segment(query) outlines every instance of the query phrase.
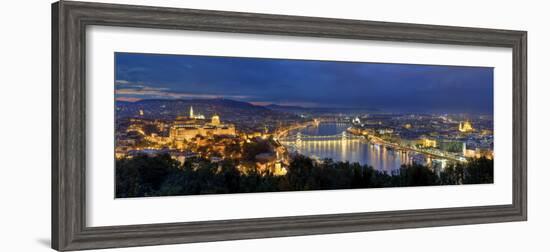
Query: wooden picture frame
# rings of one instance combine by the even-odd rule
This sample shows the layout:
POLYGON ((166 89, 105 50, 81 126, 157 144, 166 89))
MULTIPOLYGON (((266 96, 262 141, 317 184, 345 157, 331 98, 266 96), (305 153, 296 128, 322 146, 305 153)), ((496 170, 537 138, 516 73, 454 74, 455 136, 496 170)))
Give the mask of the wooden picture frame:
POLYGON ((527 31, 517 31, 380 22, 289 16, 168 8, 62 1, 52 4, 52 247, 57 250, 75 250, 168 244, 320 234, 485 223, 527 220, 527 31), (85 180, 86 134, 85 54, 86 48, 86 27, 91 25, 209 31, 315 37, 467 45, 511 48, 513 52, 513 136, 513 179, 512 204, 471 207, 357 213, 195 222, 99 227, 85 226, 86 206, 85 180))

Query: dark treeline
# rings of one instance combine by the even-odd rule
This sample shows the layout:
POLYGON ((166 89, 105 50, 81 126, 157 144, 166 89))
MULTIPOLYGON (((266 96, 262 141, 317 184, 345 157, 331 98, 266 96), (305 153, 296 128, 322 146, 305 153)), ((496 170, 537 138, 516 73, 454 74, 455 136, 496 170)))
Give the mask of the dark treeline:
POLYGON ((282 176, 276 176, 269 174, 261 174, 254 171, 242 175, 237 169, 234 162, 230 160, 225 160, 219 163, 213 163, 204 159, 197 159, 187 162, 183 165, 166 155, 156 157, 140 156, 129 159, 117 160, 116 165, 116 198, 131 197, 210 194, 260 192, 318 190, 364 188, 446 185, 493 183, 493 161, 485 158, 471 160, 466 164, 453 164, 438 174, 428 167, 420 165, 412 165, 402 166, 398 173, 392 175, 378 171, 367 165, 362 166, 357 163, 337 162, 328 159, 320 163, 315 162, 308 157, 300 156, 293 159, 286 175, 282 176))

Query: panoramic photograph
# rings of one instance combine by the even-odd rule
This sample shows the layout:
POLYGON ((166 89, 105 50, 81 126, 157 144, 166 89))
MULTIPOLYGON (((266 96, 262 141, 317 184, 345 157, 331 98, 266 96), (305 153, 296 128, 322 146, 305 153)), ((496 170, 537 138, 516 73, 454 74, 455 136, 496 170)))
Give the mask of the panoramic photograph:
POLYGON ((114 94, 115 112, 115 198, 268 192, 459 185, 493 183, 493 67, 429 65, 287 59, 155 54, 118 52, 114 54, 115 66, 114 94))

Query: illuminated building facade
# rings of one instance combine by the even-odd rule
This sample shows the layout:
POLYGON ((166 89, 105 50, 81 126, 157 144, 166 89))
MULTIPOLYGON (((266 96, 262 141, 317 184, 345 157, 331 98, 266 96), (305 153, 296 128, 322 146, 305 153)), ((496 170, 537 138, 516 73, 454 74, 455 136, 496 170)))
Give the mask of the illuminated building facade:
POLYGON ((189 114, 189 118, 194 119, 205 119, 205 116, 199 113, 195 114, 192 105, 190 108, 189 114))
POLYGON ((471 150, 469 149, 465 150, 464 155, 465 157, 472 158, 479 158, 483 157, 488 159, 492 159, 494 158, 494 154, 493 150, 482 148, 476 148, 475 150, 471 150))
POLYGON ((420 145, 421 145, 425 148, 436 148, 437 146, 437 141, 433 139, 423 138, 420 141, 420 145))
POLYGON ((473 126, 472 125, 469 121, 464 121, 466 122, 460 122, 459 127, 459 131, 462 132, 466 133, 467 132, 473 132, 474 130, 473 126))
POLYGON ((215 126, 219 126, 221 123, 220 117, 216 114, 213 116, 212 116, 211 120, 211 124, 215 126))
POLYGON ((235 126, 231 124, 222 124, 221 121, 220 116, 216 114, 211 118, 211 122, 209 123, 200 119, 205 117, 199 114, 195 114, 191 106, 189 114, 189 119, 181 118, 177 118, 176 120, 170 129, 170 136, 171 140, 175 142, 177 146, 181 146, 185 142, 189 141, 194 138, 198 136, 208 137, 218 135, 235 136, 236 134, 235 126))

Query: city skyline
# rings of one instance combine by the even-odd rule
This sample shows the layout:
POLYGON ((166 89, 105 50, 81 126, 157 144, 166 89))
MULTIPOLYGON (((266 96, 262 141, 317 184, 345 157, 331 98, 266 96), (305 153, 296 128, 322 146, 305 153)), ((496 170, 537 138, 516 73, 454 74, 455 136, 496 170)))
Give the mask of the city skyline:
POLYGON ((317 108, 321 107, 374 109, 391 112, 428 112, 493 114, 493 68, 485 67, 473 67, 375 63, 252 58, 124 53, 115 53, 115 97, 117 101, 135 101, 149 99, 204 99, 223 98, 247 102, 257 105, 267 105, 271 104, 317 108))
POLYGON ((324 61, 200 56, 116 53, 115 57, 116 75, 115 83, 116 198, 209 194, 266 192, 476 184, 493 184, 494 137, 493 132, 493 68, 324 61))

